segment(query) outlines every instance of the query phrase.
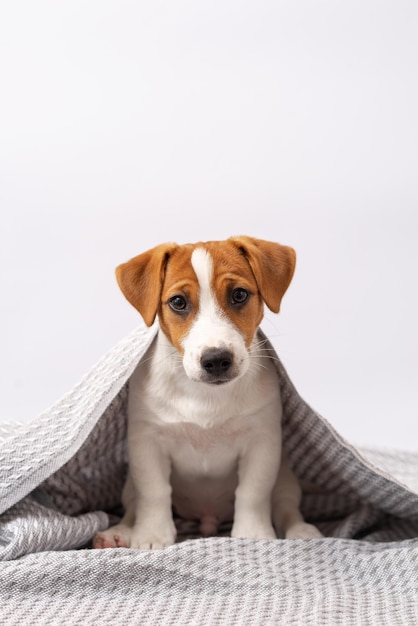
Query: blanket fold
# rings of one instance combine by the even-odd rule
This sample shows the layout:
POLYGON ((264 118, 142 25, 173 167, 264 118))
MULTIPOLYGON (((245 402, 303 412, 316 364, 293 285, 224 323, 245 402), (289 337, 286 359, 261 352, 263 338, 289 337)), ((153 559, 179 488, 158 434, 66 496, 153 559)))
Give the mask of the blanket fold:
POLYGON ((93 535, 115 521, 120 513, 120 496, 126 473, 126 413, 129 378, 155 337, 156 329, 142 326, 114 348, 61 400, 30 423, 0 426, 0 623, 140 624, 356 624, 418 624, 418 454, 356 448, 348 443, 300 397, 270 343, 266 343, 276 364, 283 403, 283 441, 290 463, 305 488, 302 506, 305 517, 322 529, 325 539, 304 541, 254 541, 229 539, 227 526, 222 531, 223 537, 187 540, 198 535, 197 526, 177 520, 180 542, 164 551, 88 550, 93 535))

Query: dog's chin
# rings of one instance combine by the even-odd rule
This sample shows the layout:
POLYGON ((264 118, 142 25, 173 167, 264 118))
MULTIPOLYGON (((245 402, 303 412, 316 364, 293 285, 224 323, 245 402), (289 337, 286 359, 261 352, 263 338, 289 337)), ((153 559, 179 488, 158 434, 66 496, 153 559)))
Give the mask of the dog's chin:
POLYGON ((230 379, 226 379, 206 380, 199 381, 210 386, 222 386, 232 382, 236 380, 237 378, 238 377, 234 377, 230 379))
POLYGON ((227 386, 233 383, 239 379, 245 372, 239 372, 232 374, 228 376, 217 377, 209 376, 205 373, 202 373, 195 376, 189 376, 186 371, 186 374, 191 381, 205 385, 209 387, 222 387, 227 386))

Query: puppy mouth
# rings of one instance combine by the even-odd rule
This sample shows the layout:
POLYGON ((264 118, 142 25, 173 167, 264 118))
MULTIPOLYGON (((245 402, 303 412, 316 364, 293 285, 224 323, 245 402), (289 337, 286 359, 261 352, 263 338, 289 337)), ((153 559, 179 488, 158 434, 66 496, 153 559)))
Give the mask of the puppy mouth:
POLYGON ((201 371, 201 372, 194 375, 188 375, 186 371, 187 377, 193 382, 205 385, 209 387, 219 387, 227 385, 235 381, 240 377, 240 373, 232 373, 226 377, 226 375, 217 377, 209 375, 205 371, 201 371))
POLYGON ((210 386, 223 386, 233 382, 240 378, 243 373, 239 368, 234 367, 223 373, 215 375, 202 370, 197 380, 200 382, 210 386))
POLYGON ((236 377, 232 378, 230 378, 214 380, 204 380, 200 381, 211 386, 220 386, 228 383, 229 382, 233 381, 236 377))

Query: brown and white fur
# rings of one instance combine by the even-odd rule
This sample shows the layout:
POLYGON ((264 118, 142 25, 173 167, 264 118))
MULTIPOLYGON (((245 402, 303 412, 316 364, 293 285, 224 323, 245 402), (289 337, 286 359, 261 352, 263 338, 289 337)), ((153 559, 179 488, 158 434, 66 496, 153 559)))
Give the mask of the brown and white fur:
POLYGON ((93 544, 95 548, 118 547, 157 549, 174 544, 176 537, 172 508, 183 518, 200 520, 200 529, 203 536, 215 534, 221 521, 233 520, 232 538, 274 539, 277 533, 287 538, 310 538, 322 536, 315 527, 304 522, 299 510, 301 490, 281 451, 281 418, 282 410, 277 371, 257 333, 265 304, 276 313, 294 272, 295 252, 289 247, 248 237, 235 237, 224 241, 182 245, 163 244, 130 260, 117 268, 117 278, 122 291, 150 327, 158 314, 160 330, 145 359, 139 364, 130 381, 128 411, 128 439, 129 473, 123 492, 125 515, 119 524, 95 536, 93 544))

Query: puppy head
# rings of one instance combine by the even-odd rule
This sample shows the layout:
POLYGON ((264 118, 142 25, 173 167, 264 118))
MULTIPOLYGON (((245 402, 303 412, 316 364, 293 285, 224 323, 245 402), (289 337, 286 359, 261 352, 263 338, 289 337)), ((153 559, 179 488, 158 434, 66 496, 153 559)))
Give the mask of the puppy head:
POLYGON ((134 258, 117 268, 116 273, 120 288, 128 300, 141 314, 146 324, 150 327, 158 314, 161 329, 181 355, 185 372, 190 379, 211 384, 222 384, 242 376, 249 368, 249 349, 263 316, 264 303, 274 312, 279 312, 281 300, 292 278, 295 265, 295 253, 293 249, 279 244, 243 236, 231 238, 225 241, 180 245, 171 243, 158 246, 134 258))

